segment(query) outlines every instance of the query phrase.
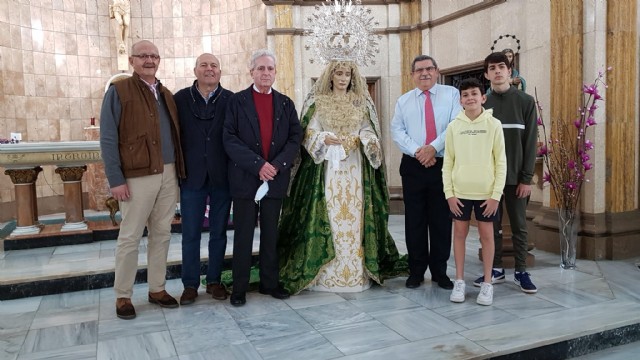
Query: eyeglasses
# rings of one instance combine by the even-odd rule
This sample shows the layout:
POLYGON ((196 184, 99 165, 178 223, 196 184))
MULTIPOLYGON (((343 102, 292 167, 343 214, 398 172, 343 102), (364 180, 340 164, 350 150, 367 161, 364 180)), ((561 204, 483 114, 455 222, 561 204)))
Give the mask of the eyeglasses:
POLYGON ((420 68, 416 68, 414 71, 414 72, 419 73, 421 73, 426 70, 428 72, 434 72, 437 68, 434 66, 427 66, 429 67, 420 68))
POLYGON ((137 54, 135 55, 130 55, 133 57, 143 59, 143 60, 146 59, 154 60, 155 61, 160 59, 160 56, 155 54, 137 54))

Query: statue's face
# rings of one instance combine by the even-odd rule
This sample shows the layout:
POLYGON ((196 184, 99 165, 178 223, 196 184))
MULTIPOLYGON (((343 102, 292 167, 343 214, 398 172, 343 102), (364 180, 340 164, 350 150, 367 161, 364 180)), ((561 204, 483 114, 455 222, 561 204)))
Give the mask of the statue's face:
POLYGON ((513 53, 508 51, 508 52, 505 53, 506 56, 509 62, 510 63, 514 62, 513 61, 514 56, 513 53))
POLYGON ((341 66, 336 68, 333 72, 332 81, 334 91, 346 92, 349 85, 351 81, 351 69, 347 67, 341 66))
POLYGON ((210 54, 204 54, 197 58, 196 66, 194 69, 194 73, 199 83, 208 86, 217 86, 220 80, 221 74, 220 64, 218 59, 214 55, 210 54))

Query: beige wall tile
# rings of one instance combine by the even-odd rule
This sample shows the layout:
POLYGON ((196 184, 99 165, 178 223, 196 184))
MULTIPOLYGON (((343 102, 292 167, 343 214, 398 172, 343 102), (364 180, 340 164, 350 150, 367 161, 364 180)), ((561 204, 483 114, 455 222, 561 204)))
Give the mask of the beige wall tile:
POLYGON ((22 63, 23 61, 22 71, 23 73, 32 74, 34 73, 34 59, 33 52, 29 51, 22 51, 22 63))
POLYGON ((11 40, 11 47, 14 48, 19 48, 22 44, 22 40, 21 27, 18 25, 10 25, 9 32, 11 40))
POLYGON ((3 23, 8 24, 9 18, 9 2, 7 1, 4 1, 0 2, 0 23, 3 23))
POLYGON ((13 190, 13 185, 9 176, 3 174, 5 173, 3 171, 1 176, 0 174, 0 177, 0 191, 0 201, 3 202, 8 202, 13 201, 14 195, 15 197, 15 193, 13 190))
POLYGON ((21 32, 21 41, 22 43, 20 49, 25 50, 32 50, 32 46, 33 44, 31 32, 32 31, 30 27, 22 27, 20 28, 21 32))
MULTIPOLYGON (((32 120, 36 118, 36 99, 27 95, 25 103, 25 107, 24 118, 25 118, 24 123, 20 125, 18 130, 24 132, 26 132, 27 128, 27 122, 32 120)), ((27 79, 26 80, 27 75, 25 75, 25 83, 27 79)))
POLYGON ((63 32, 65 28, 64 13, 63 11, 56 10, 52 10, 51 13, 51 18, 53 26, 52 30, 58 32, 63 32))
POLYGON ((87 34, 90 35, 99 35, 99 27, 98 16, 94 14, 87 14, 87 34))
POLYGON ((0 22, 0 46, 3 47, 10 47, 11 45, 11 40, 10 33, 9 28, 10 30, 10 26, 8 23, 4 22, 0 22))
POLYGON ((55 75, 56 71, 55 62, 55 55, 52 53, 44 53, 43 56, 44 60, 43 64, 40 65, 44 67, 44 73, 47 75, 55 75))
POLYGON ((76 33, 76 17, 74 13, 72 12, 64 12, 64 27, 65 25, 64 32, 67 33, 76 33))
POLYGON ((99 35, 101 36, 110 37, 108 36, 113 36, 114 33, 112 29, 112 22, 108 16, 106 16, 98 15, 98 27, 99 35))
POLYGON ((24 88, 24 80, 22 72, 10 72, 10 78, 13 83, 13 92, 15 95, 24 96, 25 93, 24 88))
POLYGON ((24 82, 25 96, 30 97, 36 96, 35 83, 35 75, 31 74, 23 74, 24 82))
POLYGON ((55 53, 55 36, 56 32, 52 31, 43 31, 43 51, 46 53, 55 53))

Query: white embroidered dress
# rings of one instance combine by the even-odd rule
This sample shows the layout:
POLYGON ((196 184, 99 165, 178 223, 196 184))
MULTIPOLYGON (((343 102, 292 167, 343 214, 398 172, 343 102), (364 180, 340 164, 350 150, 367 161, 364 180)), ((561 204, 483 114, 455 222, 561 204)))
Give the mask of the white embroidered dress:
POLYGON ((377 169, 381 164, 382 156, 378 138, 370 124, 366 107, 346 95, 331 95, 327 96, 316 96, 316 110, 307 128, 303 144, 316 164, 324 162, 325 174, 325 196, 335 252, 335 258, 321 269, 310 289, 316 291, 345 292, 359 292, 370 288, 371 282, 365 270, 362 244, 363 228, 363 204, 362 171, 363 161, 360 148, 364 149, 371 166, 377 169), (325 145, 325 138, 330 135, 335 136, 341 140, 341 145, 325 145))

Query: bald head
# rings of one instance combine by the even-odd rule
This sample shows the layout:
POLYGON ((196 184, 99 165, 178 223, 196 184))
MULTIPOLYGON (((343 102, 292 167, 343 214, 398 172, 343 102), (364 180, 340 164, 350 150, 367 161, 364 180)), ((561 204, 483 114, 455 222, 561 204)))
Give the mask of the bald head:
POLYGON ((214 55, 210 53, 204 53, 197 57, 194 68, 199 66, 197 65, 199 65, 201 61, 212 62, 210 61, 215 61, 218 65, 219 68, 220 66, 219 67, 220 64, 219 59, 214 55))
POLYGON ((137 54, 137 51, 140 51, 140 48, 143 47, 148 48, 146 47, 151 47, 155 50, 155 54, 158 54, 158 50, 157 46, 150 41, 146 40, 142 40, 133 44, 131 50, 131 54, 137 54))
POLYGON ((198 88, 202 91, 209 92, 215 89, 219 85, 221 74, 221 69, 219 59, 212 54, 208 53, 202 53, 196 60, 194 70, 194 74, 197 79, 198 88))

